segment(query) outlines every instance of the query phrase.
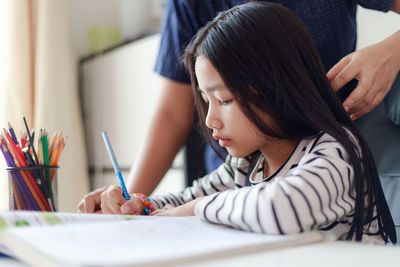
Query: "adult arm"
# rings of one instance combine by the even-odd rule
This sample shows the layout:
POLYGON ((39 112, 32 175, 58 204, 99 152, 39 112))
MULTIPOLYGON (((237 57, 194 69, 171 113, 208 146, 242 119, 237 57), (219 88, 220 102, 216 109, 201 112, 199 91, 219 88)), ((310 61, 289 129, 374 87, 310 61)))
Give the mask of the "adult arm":
POLYGON ((129 192, 137 192, 149 195, 157 185, 170 167, 175 156, 186 140, 192 121, 194 106, 194 100, 190 84, 176 82, 166 78, 162 78, 162 95, 156 111, 146 135, 138 154, 137 158, 134 162, 129 175, 127 187, 129 192))
POLYGON ((391 10, 399 14, 400 14, 400 0, 395 0, 393 6, 391 10))
MULTIPOLYGON (((145 139, 141 141, 141 146, 137 158, 134 162, 128 177, 127 189, 130 193, 137 192, 149 195, 154 189, 168 170, 175 156, 184 143, 188 134, 191 125, 194 106, 194 101, 191 86, 188 84, 177 82, 166 78, 162 78, 161 85, 162 94, 151 122, 150 127, 146 130, 145 139)), ((104 187, 91 192, 85 196, 78 205, 78 211, 88 213, 101 212, 101 205, 102 199, 106 198, 108 194, 101 196, 106 191, 107 187, 104 187)))
MULTIPOLYGON (((354 120, 361 117, 369 112, 379 104, 388 93, 396 77, 400 70, 400 30, 389 36, 389 37, 378 43, 356 51, 346 56, 328 71, 327 76, 333 89, 337 91, 354 78, 358 79, 358 85, 344 102, 343 105, 354 120)), ((395 0, 391 10, 400 14, 400 0, 395 0)))

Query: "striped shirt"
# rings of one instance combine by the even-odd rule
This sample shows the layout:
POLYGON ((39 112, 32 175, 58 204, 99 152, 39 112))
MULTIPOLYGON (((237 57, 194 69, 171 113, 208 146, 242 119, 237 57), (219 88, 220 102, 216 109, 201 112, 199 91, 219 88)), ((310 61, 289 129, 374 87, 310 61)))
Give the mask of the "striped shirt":
MULTIPOLYGON (((338 239, 344 240, 349 230, 354 217, 355 201, 355 189, 353 185, 354 173, 347 153, 343 146, 328 134, 320 134, 313 137, 301 140, 288 160, 271 176, 264 178, 263 169, 264 158, 261 153, 257 160, 254 168, 250 168, 250 163, 248 159, 228 156, 225 162, 213 172, 195 181, 193 185, 176 194, 170 194, 152 197, 157 208, 161 208, 167 204, 178 206, 201 196, 207 196, 196 205, 195 215, 209 222, 226 225, 243 230, 268 234, 292 234, 314 230, 321 230, 330 232, 338 239)), ((383 243, 376 217, 369 227, 364 227, 362 242, 383 243)))

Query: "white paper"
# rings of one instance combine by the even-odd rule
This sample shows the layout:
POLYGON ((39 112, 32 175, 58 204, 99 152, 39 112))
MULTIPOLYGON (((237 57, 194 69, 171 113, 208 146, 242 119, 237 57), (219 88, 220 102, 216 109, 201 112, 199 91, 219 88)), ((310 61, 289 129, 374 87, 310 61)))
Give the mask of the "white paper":
POLYGON ((177 259, 192 257, 201 257, 207 254, 263 244, 277 245, 285 243, 289 244, 293 239, 304 243, 322 241, 321 236, 317 235, 310 239, 305 239, 304 235, 288 236, 273 236, 246 232, 203 222, 196 217, 172 217, 150 216, 139 216, 138 220, 93 223, 87 224, 74 224, 61 226, 43 227, 9 228, 7 232, 16 239, 23 240, 23 244, 27 244, 35 248, 35 251, 44 256, 53 259, 59 263, 80 266, 87 266, 128 265, 171 261, 177 259))

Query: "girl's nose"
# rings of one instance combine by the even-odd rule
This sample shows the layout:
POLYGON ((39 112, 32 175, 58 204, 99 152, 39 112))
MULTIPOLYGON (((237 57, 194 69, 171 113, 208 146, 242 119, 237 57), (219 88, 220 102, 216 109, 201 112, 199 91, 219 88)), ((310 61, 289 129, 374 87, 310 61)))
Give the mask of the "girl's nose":
POLYGON ((207 127, 211 129, 217 129, 217 130, 222 128, 222 122, 220 119, 211 108, 212 107, 209 107, 205 123, 206 123, 207 127))

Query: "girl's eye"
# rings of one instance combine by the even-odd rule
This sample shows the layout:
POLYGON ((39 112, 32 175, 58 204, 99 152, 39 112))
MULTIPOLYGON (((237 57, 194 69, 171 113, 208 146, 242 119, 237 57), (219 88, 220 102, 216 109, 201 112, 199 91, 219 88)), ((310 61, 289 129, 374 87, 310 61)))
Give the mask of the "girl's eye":
POLYGON ((223 101, 219 100, 219 104, 221 105, 225 105, 229 104, 234 100, 232 99, 227 99, 229 100, 225 100, 223 101))

